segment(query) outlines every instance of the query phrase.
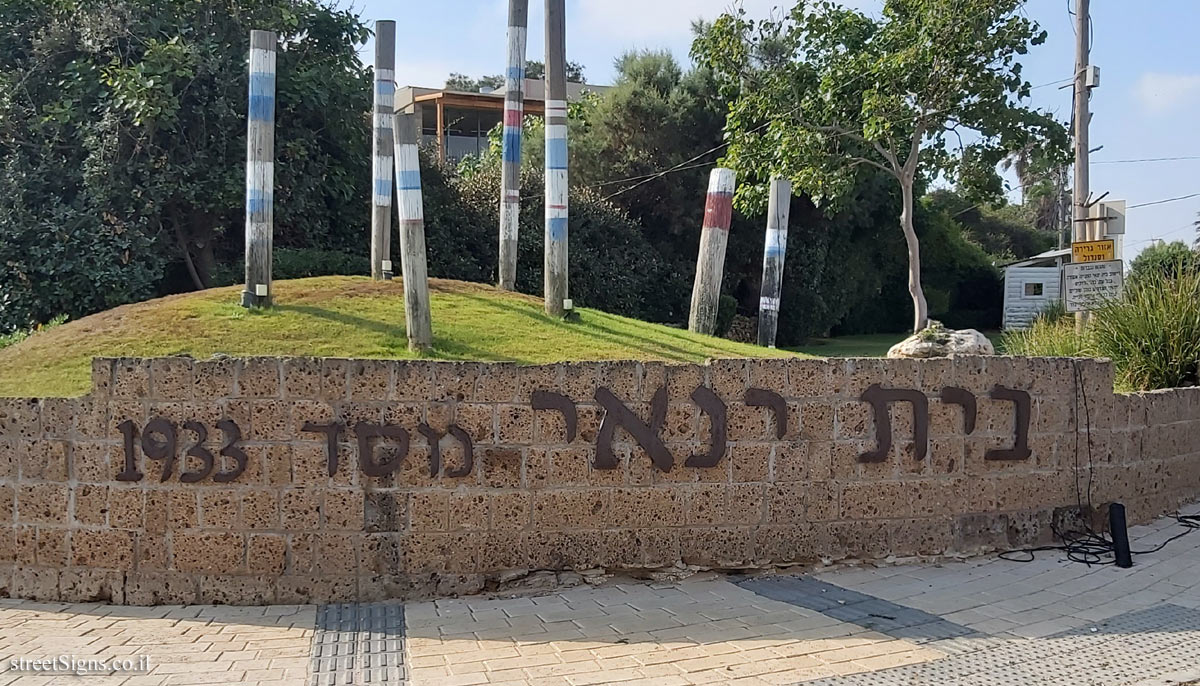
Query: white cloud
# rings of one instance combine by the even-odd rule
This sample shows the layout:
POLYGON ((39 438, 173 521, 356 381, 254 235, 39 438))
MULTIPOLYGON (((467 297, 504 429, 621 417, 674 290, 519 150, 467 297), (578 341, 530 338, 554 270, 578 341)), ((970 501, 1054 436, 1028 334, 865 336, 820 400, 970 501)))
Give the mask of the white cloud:
MULTIPOLYGON (((737 0, 579 0, 580 26, 593 35, 612 37, 628 41, 671 40, 690 37, 691 21, 698 18, 712 19, 733 6, 737 0)), ((740 4, 750 16, 757 18, 766 17, 777 7, 791 8, 792 3, 787 0, 741 0, 740 4)))
POLYGON ((1200 98, 1200 74, 1170 74, 1147 72, 1140 77, 1134 88, 1134 94, 1146 111, 1151 114, 1164 114, 1169 112, 1200 98))

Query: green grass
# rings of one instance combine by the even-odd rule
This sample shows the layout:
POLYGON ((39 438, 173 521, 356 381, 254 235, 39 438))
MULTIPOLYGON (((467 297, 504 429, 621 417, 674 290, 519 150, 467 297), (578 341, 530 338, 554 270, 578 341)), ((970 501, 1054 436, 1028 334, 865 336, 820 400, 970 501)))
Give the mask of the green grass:
MULTIPOLYGON (((275 308, 250 312, 237 305, 240 287, 214 289, 124 306, 33 334, 0 352, 0 396, 79 396, 90 390, 90 362, 93 357, 137 357, 188 355, 201 359, 214 355, 317 356, 369 358, 410 358, 405 333, 401 282, 378 283, 362 277, 324 277, 275 282, 275 308)), ((431 297, 434 334, 433 359, 509 361, 531 364, 573 360, 637 359, 690 363, 723 357, 784 357, 792 354, 707 336, 587 309, 580 309, 580 322, 559 322, 544 316, 541 300, 477 284, 432 279, 431 297)))

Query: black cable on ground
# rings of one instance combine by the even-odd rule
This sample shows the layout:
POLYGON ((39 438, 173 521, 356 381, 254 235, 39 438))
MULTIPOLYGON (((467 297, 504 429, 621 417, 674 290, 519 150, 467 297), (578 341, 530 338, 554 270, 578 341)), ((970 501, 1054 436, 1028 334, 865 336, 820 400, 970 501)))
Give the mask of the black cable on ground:
MULTIPOLYGON (((1026 548, 1002 552, 998 557, 1003 560, 1017 562, 1032 562, 1038 552, 1065 552, 1068 560, 1089 565, 1115 564, 1115 548, 1111 536, 1107 533, 1093 531, 1090 522, 1084 521, 1082 531, 1062 531, 1052 522, 1051 529, 1054 536, 1062 544, 1026 548)), ((1092 442, 1089 404, 1079 360, 1072 360, 1075 397, 1075 417, 1078 422, 1080 406, 1082 402, 1088 461, 1087 465, 1086 506, 1085 510, 1085 493, 1080 487, 1079 442, 1078 426, 1075 427, 1075 476, 1077 507, 1080 514, 1095 512, 1092 500, 1093 481, 1092 442)), ((1160 551, 1168 544, 1200 528, 1200 515, 1183 515, 1177 512, 1170 516, 1186 528, 1182 532, 1169 538, 1153 548, 1146 550, 1130 550, 1133 555, 1149 554, 1160 551)))

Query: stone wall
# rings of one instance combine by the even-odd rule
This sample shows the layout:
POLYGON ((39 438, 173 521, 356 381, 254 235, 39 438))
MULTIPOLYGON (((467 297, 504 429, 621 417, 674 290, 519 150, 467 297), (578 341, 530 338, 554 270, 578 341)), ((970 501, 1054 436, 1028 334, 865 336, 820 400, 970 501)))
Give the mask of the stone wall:
POLYGON ((624 362, 522 367, 504 364, 368 361, 330 359, 96 360, 93 394, 81 399, 0 399, 0 594, 32 598, 125 603, 295 603, 471 592, 524 570, 657 569, 681 564, 712 568, 746 568, 844 558, 926 555, 1023 546, 1048 541, 1052 520, 1080 502, 1124 501, 1134 522, 1146 520, 1200 495, 1200 388, 1114 396, 1110 364, 1094 361, 969 356, 952 360, 719 360, 703 366, 624 362))

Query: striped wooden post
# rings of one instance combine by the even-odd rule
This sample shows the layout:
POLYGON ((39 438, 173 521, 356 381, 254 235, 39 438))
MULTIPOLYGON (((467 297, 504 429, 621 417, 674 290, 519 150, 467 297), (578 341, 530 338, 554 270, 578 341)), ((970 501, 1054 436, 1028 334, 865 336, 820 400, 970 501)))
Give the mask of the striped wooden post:
POLYGON ((268 307, 271 303, 273 231, 273 174, 276 64, 276 36, 275 32, 252 30, 250 38, 246 184, 245 265, 245 285, 242 297, 242 307, 268 307))
POLYGON ((409 350, 426 351, 432 347, 431 319, 421 185, 418 150, 419 132, 418 114, 395 114, 393 128, 395 140, 395 174, 397 195, 406 326, 409 350))
POLYGON ((781 299, 783 273, 787 243, 788 224, 790 211, 791 183, 788 179, 774 178, 771 181, 765 243, 758 325, 758 345, 775 348, 781 299))
POLYGON ((520 207, 520 176, 524 87, 528 15, 528 0, 509 0, 508 48, 502 158, 502 183, 500 208, 499 247, 499 287, 506 290, 515 290, 518 254, 518 230, 520 207))
POLYGON ((545 131, 545 231, 544 286, 545 310, 549 316, 560 317, 566 313, 566 300, 568 296, 568 167, 565 38, 565 0, 546 0, 545 131))
POLYGON ((396 22, 391 20, 376 21, 373 156, 373 187, 371 253, 372 277, 377 280, 392 279, 393 273, 390 246, 390 233, 392 205, 394 159, 393 123, 395 92, 394 74, 395 60, 395 40, 396 22))
POLYGON ((715 331, 725 256, 732 216, 732 199, 735 187, 735 171, 718 167, 711 172, 706 199, 705 211, 689 317, 689 331, 712 335, 715 331))

